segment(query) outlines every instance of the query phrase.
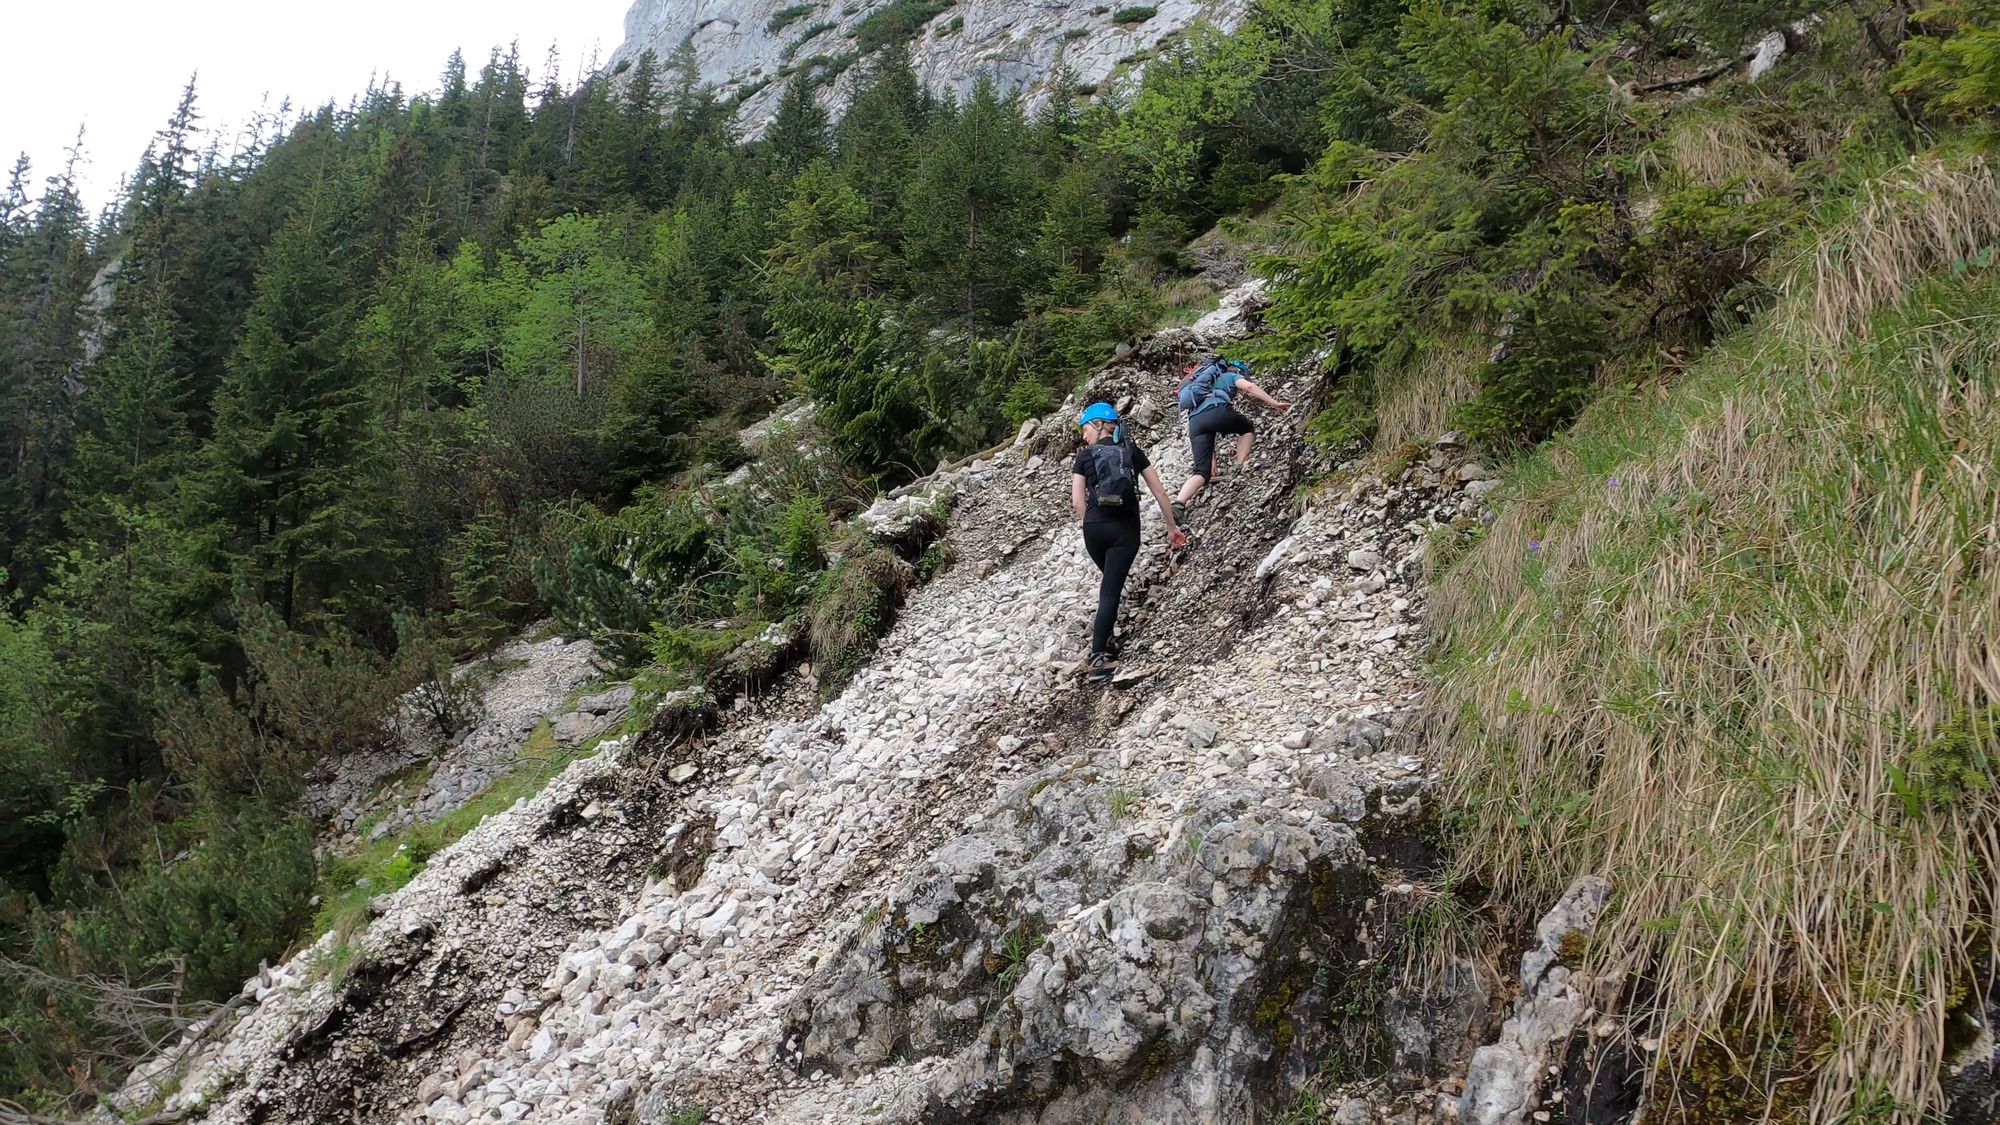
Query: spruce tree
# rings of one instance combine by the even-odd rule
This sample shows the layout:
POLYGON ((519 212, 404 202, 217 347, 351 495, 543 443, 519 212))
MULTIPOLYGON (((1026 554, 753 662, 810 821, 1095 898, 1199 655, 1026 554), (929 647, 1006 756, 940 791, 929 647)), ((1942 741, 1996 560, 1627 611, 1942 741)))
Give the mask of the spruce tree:
POLYGON ((451 611, 447 620, 452 633, 474 651, 485 651, 509 633, 511 616, 520 606, 506 597, 506 564, 510 548, 491 517, 482 517, 467 525, 451 542, 449 563, 451 611))
POLYGON ((872 238, 894 247, 896 211, 904 189, 914 176, 918 137, 928 117, 925 94, 904 49, 897 47, 878 53, 859 83, 853 104, 841 121, 836 136, 839 162, 843 175, 867 203, 872 238))
POLYGON ((773 122, 765 136, 766 149, 775 173, 788 178, 813 161, 827 155, 829 151, 828 119, 825 109, 819 105, 814 93, 814 84, 801 72, 793 76, 784 87, 773 122))
POLYGON ((1006 324, 1018 314, 1023 254, 1030 235, 1026 212, 1034 192, 1034 154, 1026 142, 1026 127, 1017 104, 1000 98, 989 78, 981 77, 962 110, 946 107, 925 135, 921 172, 903 200, 902 243, 912 267, 924 281, 917 288, 940 313, 967 316, 986 324, 1006 324))
POLYGON ((0 339, 0 445, 0 568, 28 589, 38 584, 43 553, 58 537, 70 461, 89 314, 85 303, 96 264, 88 246, 89 224, 77 187, 76 167, 81 158, 81 134, 62 171, 50 177, 1 265, 0 339))
POLYGON ((215 439, 210 443, 207 503, 222 532, 228 569, 253 583, 261 601, 274 605, 287 627, 325 609, 336 591, 364 575, 361 563, 377 556, 375 499, 364 486, 373 422, 365 387, 351 353, 351 279, 343 269, 334 218, 317 212, 335 210, 332 184, 281 232, 266 259, 241 346, 219 395, 215 439))

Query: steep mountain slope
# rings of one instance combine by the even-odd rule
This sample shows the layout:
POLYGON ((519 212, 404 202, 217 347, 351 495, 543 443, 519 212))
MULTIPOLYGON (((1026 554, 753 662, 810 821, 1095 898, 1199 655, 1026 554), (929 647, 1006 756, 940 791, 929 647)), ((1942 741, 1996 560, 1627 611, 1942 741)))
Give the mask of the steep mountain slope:
POLYGON ((1004 94, 1037 94, 1060 66, 1069 68, 1078 83, 1099 87, 1199 19, 1228 30, 1240 22, 1247 7, 1241 0, 1165 0, 1144 4, 1063 2, 1023 5, 1002 0, 866 0, 856 3, 797 3, 790 0, 636 0, 625 17, 625 37, 608 64, 614 73, 648 51, 664 62, 685 42, 693 47, 703 81, 716 86, 721 96, 740 98, 739 120, 749 136, 760 136, 774 114, 784 78, 795 68, 815 66, 831 81, 829 99, 843 106, 852 94, 855 57, 888 39, 906 43, 917 74, 928 89, 963 96, 981 74, 990 75, 1004 94))
MULTIPOLYGON (((1228 473, 1191 515, 1195 544, 1173 560, 1153 523, 1127 602, 1125 670, 1111 690, 1084 689, 1075 674, 1097 583, 1066 507, 1074 402, 998 454, 928 480, 865 517, 887 538, 955 502, 940 575, 913 595, 873 662, 822 706, 801 673, 707 734, 683 711, 573 767, 536 798, 490 820, 384 901, 340 980, 311 971, 332 938, 250 989, 257 1001, 150 1072, 179 1082, 165 1103, 209 1122, 430 1120, 661 1121, 699 1105, 716 1121, 1110 1120, 1235 1121, 1272 1108, 1328 1049, 1329 1010, 1382 955, 1384 936, 1429 894, 1397 873, 1423 805, 1421 767, 1397 749, 1416 700, 1417 568, 1430 522, 1483 511, 1482 487, 1461 485, 1448 440, 1405 487, 1337 478, 1301 511, 1300 486, 1323 466, 1297 438, 1295 416, 1273 420, 1247 473, 1228 473)), ((1244 324, 1245 287, 1203 324, 1154 337, 1094 377, 1088 393, 1120 402, 1169 482, 1182 479, 1188 459, 1170 397, 1180 366, 1244 324)), ((1407 1084, 1457 1070, 1487 1007, 1471 979, 1459 995, 1429 1005, 1391 995, 1380 1012, 1407 1084)), ((1309 390, 1283 373, 1266 381, 1281 395, 1309 390)))

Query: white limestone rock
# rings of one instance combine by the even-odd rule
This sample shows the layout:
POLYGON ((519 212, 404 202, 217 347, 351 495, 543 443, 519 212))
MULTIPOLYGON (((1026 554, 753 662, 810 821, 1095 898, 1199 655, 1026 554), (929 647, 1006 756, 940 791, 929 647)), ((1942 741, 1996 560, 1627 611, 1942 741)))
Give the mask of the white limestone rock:
MULTIPOLYGON (((989 75, 1003 95, 1024 94, 1035 104, 1059 65, 1067 66, 1078 83, 1100 89, 1135 73, 1145 57, 1199 19, 1227 30, 1242 22, 1245 0, 1152 0, 1150 18, 1118 24, 1112 18, 1132 5, 1061 0, 1024 5, 1006 0, 961 0, 938 13, 909 43, 911 61, 924 84, 963 100, 981 74, 989 75)), ((772 31, 773 17, 800 6, 792 0, 636 0, 624 18, 624 40, 612 55, 607 69, 618 74, 650 50, 663 66, 685 40, 693 46, 702 81, 714 85, 723 99, 742 98, 737 117, 748 137, 760 137, 774 116, 784 82, 779 76, 789 63, 818 55, 839 56, 854 50, 857 25, 895 0, 870 0, 857 4, 826 0, 772 31), (833 24, 807 38, 805 32, 833 24)), ((848 104, 863 63, 856 63, 827 87, 821 97, 836 111, 848 104)))

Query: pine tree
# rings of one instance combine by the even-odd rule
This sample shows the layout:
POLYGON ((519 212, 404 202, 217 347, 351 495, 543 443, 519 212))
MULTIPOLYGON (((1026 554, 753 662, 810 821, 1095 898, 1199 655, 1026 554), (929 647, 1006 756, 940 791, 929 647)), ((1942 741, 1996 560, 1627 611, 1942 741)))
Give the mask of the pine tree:
POLYGON ((1017 104, 1001 100, 989 78, 980 78, 962 110, 945 109, 925 135, 921 173, 903 200, 902 244, 913 269, 924 281, 917 288, 938 311, 973 317, 987 324, 1005 324, 1017 316, 1022 275, 1020 264, 1029 235, 1026 213, 1034 188, 1034 154, 1026 143, 1026 128, 1017 104))
POLYGON ((511 616, 520 606, 506 597, 505 570, 510 548, 491 517, 483 517, 472 522, 451 541, 450 558, 451 611, 448 620, 451 632, 476 651, 484 651, 509 633, 511 616))
POLYGON ((192 447, 187 421, 188 380, 181 353, 183 329, 172 307, 174 278, 154 274, 155 264, 140 260, 132 264, 138 275, 122 281, 106 350, 88 372, 82 412, 84 421, 76 447, 77 515, 71 522, 72 531, 90 531, 104 502, 145 502, 165 497, 184 468, 192 447))
POLYGON ((816 99, 813 85, 804 74, 795 74, 785 86, 773 121, 765 136, 765 143, 772 167, 777 174, 788 178, 813 161, 829 154, 828 116, 816 99))
POLYGON ((333 217, 335 186, 329 185, 279 235, 264 263, 242 345, 220 392, 206 497, 214 519, 222 528, 228 569, 254 583, 260 600, 274 606, 289 628, 324 610, 337 590, 365 576, 359 564, 381 553, 372 530, 379 517, 367 488, 372 419, 365 387, 349 351, 351 279, 343 269, 333 217))
POLYGON ((668 158, 668 125, 663 115, 665 95, 660 86, 658 61, 651 51, 644 51, 624 79, 623 96, 619 108, 619 127, 614 144, 624 164, 619 186, 621 193, 649 207, 658 206, 672 198, 677 169, 668 158))
POLYGON ((918 138, 927 121, 925 94, 904 49, 898 46, 878 54, 859 84, 854 101, 840 123, 836 137, 839 162, 843 175, 867 203, 873 238, 894 247, 894 218, 905 186, 913 178, 918 138))
POLYGON ((79 371, 85 353, 86 301, 96 264, 88 246, 89 226, 75 178, 82 144, 80 134, 61 173, 49 178, 28 219, 19 225, 7 258, 0 265, 0 416, 0 520, 4 520, 4 535, 0 535, 0 569, 30 590, 39 582, 42 554, 57 538, 74 433, 79 371))
POLYGON ((1071 165, 1048 187, 1032 256, 1045 277, 1068 269, 1083 275, 1095 271, 1110 236, 1110 218, 1100 174, 1088 164, 1080 162, 1071 165))

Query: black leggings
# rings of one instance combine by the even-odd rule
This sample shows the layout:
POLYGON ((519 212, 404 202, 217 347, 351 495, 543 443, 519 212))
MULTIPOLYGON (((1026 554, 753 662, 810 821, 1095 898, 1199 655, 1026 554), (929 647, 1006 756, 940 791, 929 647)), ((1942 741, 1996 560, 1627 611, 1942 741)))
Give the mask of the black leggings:
POLYGON ((1084 542, 1089 555, 1102 572, 1097 612, 1094 618, 1091 653, 1095 655, 1106 651, 1112 635, 1124 586, 1141 546, 1141 528, 1137 521, 1104 520, 1083 524, 1084 542))
POLYGON ((1191 474, 1209 480, 1213 478, 1214 451, 1218 435, 1238 435, 1255 432, 1254 424, 1227 403, 1206 409, 1189 418, 1188 426, 1192 456, 1191 474))

